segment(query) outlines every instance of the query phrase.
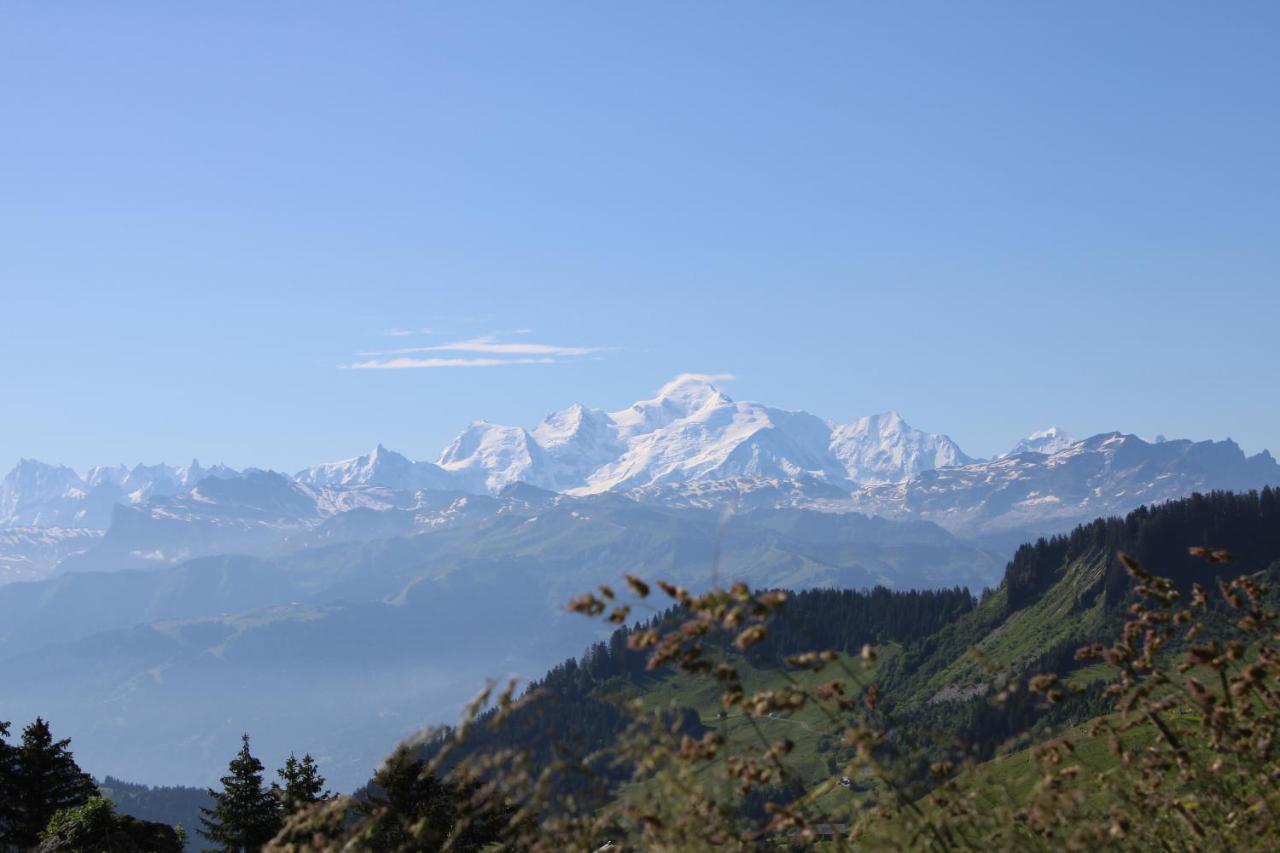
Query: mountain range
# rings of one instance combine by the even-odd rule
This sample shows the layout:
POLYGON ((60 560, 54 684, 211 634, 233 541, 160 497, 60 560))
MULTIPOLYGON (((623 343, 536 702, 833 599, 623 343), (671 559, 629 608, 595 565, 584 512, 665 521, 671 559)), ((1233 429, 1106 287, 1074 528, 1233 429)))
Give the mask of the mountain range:
POLYGON ((531 429, 479 421, 470 425, 432 461, 415 461, 379 445, 363 456, 311 466, 291 476, 254 469, 239 471, 220 465, 97 467, 82 475, 69 468, 24 458, 0 484, 0 582, 46 576, 57 567, 110 569, 169 564, 201 555, 276 548, 345 524, 329 520, 352 510, 407 512, 417 526, 438 526, 451 499, 462 495, 495 496, 518 484, 575 497, 614 492, 643 503, 674 506, 762 508, 788 506, 934 522, 957 536, 990 540, 1010 547, 1023 539, 1060 530, 1091 518, 1212 489, 1242 490, 1280 483, 1280 467, 1267 451, 1248 457, 1233 441, 1145 440, 1115 431, 1079 440, 1054 427, 1035 433, 990 461, 968 456, 949 436, 913 429, 895 411, 837 424, 813 415, 733 400, 707 377, 687 373, 666 384, 655 397, 611 413, 577 404, 551 414, 531 429))
POLYGON ((592 625, 563 612, 565 600, 630 572, 698 588, 739 578, 761 588, 994 587, 1018 540, 1206 489, 1244 490, 1280 481, 1280 470, 1268 453, 1247 457, 1233 442, 1147 441, 1115 432, 1077 440, 1054 428, 1028 437, 994 460, 972 459, 948 437, 914 429, 893 412, 836 425, 812 415, 732 400, 705 377, 683 376, 627 409, 607 413, 575 404, 529 429, 476 422, 431 462, 412 460, 379 445, 366 454, 289 473, 199 465, 96 468, 85 473, 24 459, 0 486, 0 720, 52 717, 93 770, 155 783, 213 782, 242 731, 250 731, 273 767, 292 750, 312 751, 339 787, 362 783, 388 744, 430 722, 445 722, 488 675, 533 675, 597 638, 592 625))

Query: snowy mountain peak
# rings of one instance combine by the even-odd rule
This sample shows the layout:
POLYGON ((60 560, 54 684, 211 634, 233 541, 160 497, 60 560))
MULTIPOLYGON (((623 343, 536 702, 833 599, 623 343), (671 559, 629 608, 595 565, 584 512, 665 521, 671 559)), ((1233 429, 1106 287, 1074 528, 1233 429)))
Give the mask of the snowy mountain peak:
POLYGON ((444 449, 437 460, 437 464, 447 469, 455 468, 480 454, 492 453, 504 448, 525 450, 529 442, 529 436, 526 430, 520 427, 509 427, 491 423, 484 420, 478 420, 473 422, 457 436, 451 444, 444 449))
POLYGON ((1132 502, 1174 496, 1186 488, 1251 487, 1280 480, 1280 468, 1266 452, 1247 459, 1233 442, 1170 441, 1153 445, 1117 431, 1078 441, 1057 426, 1031 433, 1008 453, 988 462, 970 459, 949 436, 917 430, 892 409, 842 424, 754 402, 733 400, 716 386, 721 377, 684 373, 663 385, 655 396, 611 414, 577 403, 550 414, 530 429, 476 420, 442 451, 436 463, 414 461, 380 444, 361 456, 309 467, 293 476, 294 491, 281 490, 275 480, 216 466, 206 469, 196 460, 182 467, 147 465, 94 468, 83 478, 70 468, 25 459, 0 482, 0 526, 107 527, 119 506, 155 507, 171 516, 208 500, 251 500, 254 507, 299 505, 311 519, 356 506, 406 505, 437 499, 424 490, 499 495, 516 484, 575 496, 615 491, 646 500, 706 505, 752 492, 762 502, 854 509, 891 515, 915 512, 926 503, 937 508, 939 522, 960 529, 1004 504, 1001 489, 1031 489, 1003 524, 1013 526, 1048 517, 1077 519, 1084 512, 1122 510, 1132 502), (980 507, 968 501, 981 492, 980 507))
POLYGON ((0 525, 25 524, 47 526, 52 524, 49 505, 66 494, 82 495, 85 484, 76 472, 69 467, 51 465, 32 459, 22 458, 0 483, 0 525))
POLYGON ((912 428, 895 410, 879 414, 865 416, 849 424, 835 426, 832 431, 830 449, 846 470, 850 479, 859 483, 897 482, 924 471, 973 462, 947 435, 929 433, 912 428))
POLYGON ((460 434, 441 454, 437 462, 439 467, 458 476, 458 483, 463 489, 496 493, 513 482, 522 481, 543 488, 556 488, 546 467, 543 450, 525 428, 496 425, 482 420, 475 422, 460 434))
POLYGON ((720 407, 733 405, 734 401, 712 383, 722 377, 703 374, 690 374, 680 374, 662 387, 655 398, 636 402, 630 407, 610 414, 611 419, 616 423, 624 437, 648 433, 666 426, 677 420, 720 407))
POLYGON ((79 484, 81 480, 78 474, 71 468, 61 465, 51 465, 35 459, 21 458, 4 480, 4 484, 16 486, 22 484, 31 487, 47 487, 52 488, 69 484, 79 484))
POLYGON ((204 477, 206 472, 197 459, 193 458, 187 465, 177 468, 175 474, 179 482, 185 485, 192 485, 204 477))
POLYGON ((190 489, 198 481, 208 476, 223 477, 235 476, 236 471, 220 465, 204 470, 197 461, 180 468, 163 464, 126 466, 97 466, 90 468, 83 478, 69 467, 49 465, 35 460, 25 459, 20 461, 0 485, 0 526, 21 525, 87 527, 105 527, 112 515, 112 509, 117 503, 138 504, 156 497, 175 494, 190 489))
POLYGON ((1034 432, 1022 439, 1009 451, 997 458, 1004 458, 1018 455, 1024 453, 1038 453, 1051 455, 1067 448, 1077 442, 1076 438, 1058 427, 1054 426, 1046 429, 1034 432))
POLYGON ((721 405, 734 402, 713 383, 727 377, 702 374, 681 374, 663 386, 658 393, 657 400, 683 411, 687 414, 703 409, 710 405, 721 405))
POLYGON ((428 462, 416 462, 397 452, 389 449, 379 443, 367 454, 349 459, 312 466, 295 475, 295 479, 307 485, 319 488, 330 486, 348 487, 359 486, 379 486, 402 491, 416 491, 422 489, 447 487, 448 477, 438 466, 428 462))
POLYGON ((124 464, 114 466, 94 466, 89 469, 83 481, 91 488, 105 484, 120 485, 129 476, 129 469, 124 464))
POLYGON ((568 408, 550 414, 532 430, 532 434, 539 444, 545 448, 561 445, 571 440, 600 421, 607 421, 607 417, 604 413, 588 409, 580 403, 574 403, 568 408))
POLYGON ((372 469, 388 466, 403 466, 412 464, 408 458, 398 452, 390 450, 379 442, 364 458, 366 466, 372 469))

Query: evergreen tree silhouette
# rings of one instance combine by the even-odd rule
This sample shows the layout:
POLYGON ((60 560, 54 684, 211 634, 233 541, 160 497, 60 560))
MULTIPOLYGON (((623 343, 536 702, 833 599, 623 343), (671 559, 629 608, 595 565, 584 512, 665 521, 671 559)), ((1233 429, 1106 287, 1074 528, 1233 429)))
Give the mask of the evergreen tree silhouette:
POLYGON ((242 747, 237 756, 229 762, 229 774, 221 778, 222 791, 208 790, 214 802, 213 808, 202 810, 200 834, 216 844, 225 853, 247 853, 258 850, 275 836, 281 826, 281 803, 276 793, 263 785, 263 764, 251 754, 248 734, 244 734, 242 747))
POLYGON ((21 849, 36 846, 40 833, 58 810, 83 805, 98 792, 92 779, 77 766, 69 749, 70 739, 54 740, 48 721, 38 718, 24 729, 20 745, 0 749, 0 765, 8 765, 0 774, 8 777, 7 782, 0 781, 0 786, 8 786, 10 790, 6 798, 5 819, 9 826, 4 836, 5 840, 21 849))
POLYGON ((411 750, 401 745, 373 778, 366 797, 356 809, 368 822, 365 836, 371 850, 395 850, 440 851, 451 834, 453 849, 468 851, 483 849, 486 845, 500 840, 502 826, 510 820, 511 814, 500 812, 471 813, 468 804, 474 791, 440 778, 411 750))
POLYGON ((291 754, 283 767, 276 772, 284 782, 283 788, 276 786, 286 816, 291 815, 308 805, 330 798, 332 794, 324 788, 325 780, 320 774, 317 764, 308 753, 300 760, 291 754))
POLYGON ((6 742, 10 727, 8 722, 0 721, 0 850, 5 848, 18 818, 17 805, 17 750, 6 742))

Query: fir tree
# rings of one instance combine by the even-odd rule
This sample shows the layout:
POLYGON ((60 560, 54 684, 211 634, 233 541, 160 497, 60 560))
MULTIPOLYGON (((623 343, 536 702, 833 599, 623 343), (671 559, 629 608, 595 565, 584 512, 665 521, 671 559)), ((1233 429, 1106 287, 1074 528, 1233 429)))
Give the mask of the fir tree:
POLYGON ((283 789, 277 786, 285 815, 291 815, 309 805, 331 797, 332 793, 324 789, 325 779, 320 775, 318 765, 308 753, 300 761, 291 753, 284 766, 277 771, 284 783, 283 789))
POLYGON ((17 819, 16 799, 17 795, 17 768, 16 749, 6 742, 9 731, 9 722, 0 721, 0 850, 6 849, 11 834, 17 819))
POLYGON ((363 834, 371 849, 437 851, 442 849, 446 840, 452 836, 452 849, 467 851, 478 850, 501 839, 501 829, 512 816, 504 811, 476 811, 470 808, 470 791, 435 775, 414 751, 401 746, 374 777, 366 798, 357 809, 369 820, 363 834))
POLYGON ((0 757, 0 763, 8 764, 7 774, 9 781, 7 841, 22 849, 37 845, 40 833, 59 810, 83 805, 98 792, 93 780, 77 766, 69 749, 70 739, 54 740, 48 723, 40 717, 24 729, 21 743, 15 747, 5 747, 3 751, 8 758, 0 757))
POLYGON ((222 791, 208 790, 214 804, 212 809, 201 808, 202 835, 219 846, 224 853, 247 853, 258 850, 275 836, 281 826, 280 801, 274 792, 263 785, 263 765, 250 751, 249 736, 245 733, 241 750, 229 764, 229 774, 221 778, 222 791))

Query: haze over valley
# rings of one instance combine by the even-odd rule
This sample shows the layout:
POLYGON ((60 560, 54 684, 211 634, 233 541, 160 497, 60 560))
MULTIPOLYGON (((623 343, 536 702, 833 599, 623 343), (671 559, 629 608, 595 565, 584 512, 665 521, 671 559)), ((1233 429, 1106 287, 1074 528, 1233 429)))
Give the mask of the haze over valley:
POLYGON ((1275 351, 1280 266, 1280 4, 701 3, 98 4, 72 0, 0 6, 0 478, 0 853, 430 853, 827 850, 1280 850, 1280 741, 1280 412, 1275 351))
POLYGON ((893 411, 837 425, 810 414, 733 400, 707 376, 683 375, 629 408, 609 413, 574 404, 529 429, 474 422, 433 461, 413 461, 380 445, 360 456, 286 473, 198 464, 101 467, 84 472, 25 459, 0 483, 0 546, 5 584, 0 587, 0 720, 46 713, 74 728, 79 756, 119 778, 155 783, 210 782, 224 762, 221 743, 248 727, 269 756, 302 736, 342 787, 361 784, 389 744, 432 722, 450 722, 463 702, 490 677, 533 676, 599 638, 594 628, 562 610, 573 594, 628 574, 662 577, 696 590, 731 577, 764 587, 988 588, 996 586, 1016 544, 1092 519, 1200 492, 1280 484, 1280 468, 1267 452, 1248 457, 1231 441, 1146 440, 1116 432, 1077 440, 1054 428, 1010 443, 1010 452, 989 460, 973 459, 945 435, 916 430, 893 411))

